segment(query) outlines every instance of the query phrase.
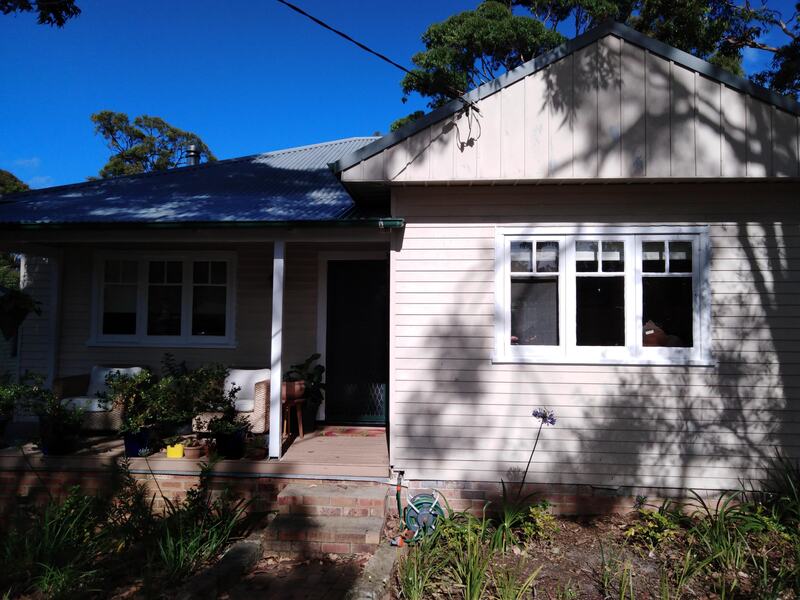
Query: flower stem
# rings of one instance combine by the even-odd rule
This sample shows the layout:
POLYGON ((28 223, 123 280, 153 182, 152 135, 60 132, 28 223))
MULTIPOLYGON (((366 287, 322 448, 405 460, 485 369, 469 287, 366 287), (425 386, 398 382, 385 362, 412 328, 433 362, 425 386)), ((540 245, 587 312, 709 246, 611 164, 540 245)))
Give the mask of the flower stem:
POLYGON ((536 449, 538 444, 539 439, 544 423, 543 421, 540 421, 540 425, 537 434, 534 445, 532 450, 522 479, 518 490, 517 499, 519 499, 525 484, 530 465, 536 449))

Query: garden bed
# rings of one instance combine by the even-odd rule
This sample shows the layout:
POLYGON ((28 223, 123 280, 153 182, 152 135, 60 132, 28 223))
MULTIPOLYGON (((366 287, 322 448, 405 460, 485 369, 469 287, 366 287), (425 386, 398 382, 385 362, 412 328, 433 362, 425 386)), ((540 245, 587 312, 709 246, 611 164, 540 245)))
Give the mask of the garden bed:
POLYGON ((425 599, 464 598, 469 600, 539 598, 556 600, 657 599, 661 600, 716 599, 797 599, 800 588, 800 473, 796 464, 778 460, 769 493, 741 492, 722 496, 718 502, 697 498, 693 501, 649 506, 643 498, 640 508, 627 514, 580 519, 554 516, 545 501, 525 506, 508 501, 496 509, 500 515, 494 518, 455 512, 441 519, 435 532, 410 547, 395 571, 393 597, 411 600, 425 599))

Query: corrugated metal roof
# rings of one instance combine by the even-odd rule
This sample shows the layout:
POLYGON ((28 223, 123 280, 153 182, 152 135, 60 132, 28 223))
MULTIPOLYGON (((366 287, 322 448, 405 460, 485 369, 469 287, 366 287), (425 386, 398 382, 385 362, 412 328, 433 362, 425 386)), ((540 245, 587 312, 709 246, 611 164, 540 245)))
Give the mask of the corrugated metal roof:
POLYGON ((155 173, 112 178, 42 189, 6 196, 0 202, 0 224, 16 225, 98 223, 163 223, 332 221, 353 215, 354 201, 327 165, 377 139, 373 137, 344 139, 155 173))

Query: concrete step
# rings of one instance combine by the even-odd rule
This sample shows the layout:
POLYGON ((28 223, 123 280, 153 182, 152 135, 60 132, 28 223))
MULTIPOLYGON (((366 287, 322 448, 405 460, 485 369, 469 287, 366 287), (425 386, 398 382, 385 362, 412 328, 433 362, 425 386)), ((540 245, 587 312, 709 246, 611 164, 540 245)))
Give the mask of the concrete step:
POLYGON ((293 483, 285 487, 277 496, 279 512, 284 515, 297 515, 360 518, 365 517, 377 517, 383 519, 386 513, 386 502, 389 486, 378 484, 337 483, 319 484, 293 483))
POLYGON ((373 553, 379 544, 384 521, 383 517, 333 517, 292 514, 281 514, 270 524, 265 533, 264 540, 265 554, 276 553, 309 556, 315 556, 331 553, 337 554, 366 553, 373 553))

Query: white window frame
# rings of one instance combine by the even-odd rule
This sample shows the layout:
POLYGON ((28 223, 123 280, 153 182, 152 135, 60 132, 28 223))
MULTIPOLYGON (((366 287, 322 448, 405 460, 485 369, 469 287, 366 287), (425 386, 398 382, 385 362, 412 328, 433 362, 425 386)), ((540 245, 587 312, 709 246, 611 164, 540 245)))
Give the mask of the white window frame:
POLYGON ((235 252, 176 252, 172 251, 154 252, 132 252, 109 251, 95 253, 93 263, 90 337, 86 345, 93 346, 179 347, 206 348, 236 348, 236 285, 237 261, 235 252), (147 335, 148 265, 150 261, 178 261, 182 263, 181 334, 176 336, 159 336, 147 335), (194 283, 192 264, 199 261, 223 261, 227 263, 226 336, 200 336, 191 334, 194 283), (107 335, 102 333, 102 325, 104 301, 104 266, 106 260, 135 260, 137 264, 137 284, 136 333, 131 335, 107 335))
POLYGON ((496 227, 495 235, 495 312, 494 327, 495 347, 493 363, 615 364, 691 365, 712 366, 710 322, 710 283, 709 274, 710 252, 708 226, 602 226, 554 225, 538 226, 496 227), (642 296, 641 242, 654 240, 692 241, 693 325, 693 348, 645 347, 642 342, 642 296), (575 300, 576 276, 604 276, 575 273, 575 242, 579 240, 620 241, 624 242, 625 336, 625 345, 612 347, 576 346, 576 326, 567 324, 567 319, 574 319, 576 314, 575 300), (510 241, 533 241, 535 262, 535 241, 559 240, 559 346, 511 345, 510 241))

